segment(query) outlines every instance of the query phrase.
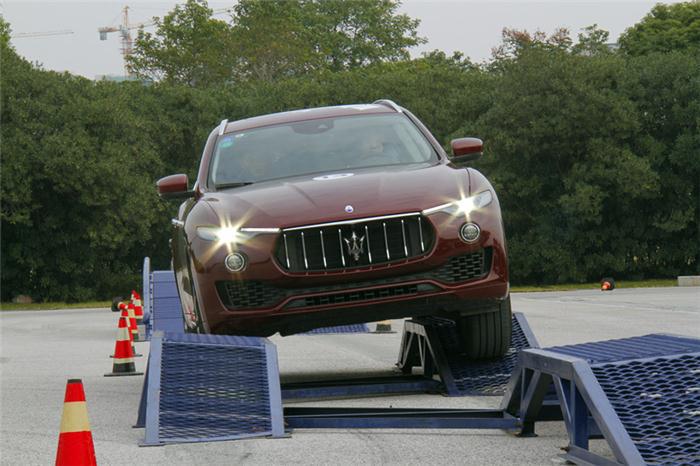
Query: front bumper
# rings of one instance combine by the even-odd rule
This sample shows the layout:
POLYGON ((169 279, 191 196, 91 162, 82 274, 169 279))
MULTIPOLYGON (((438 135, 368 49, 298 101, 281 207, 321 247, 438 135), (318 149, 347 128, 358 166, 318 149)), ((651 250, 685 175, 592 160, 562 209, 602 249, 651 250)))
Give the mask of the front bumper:
POLYGON ((237 247, 249 258, 249 265, 243 272, 234 274, 224 269, 223 259, 230 250, 224 247, 212 253, 210 244, 196 242, 191 245, 200 307, 207 330, 212 333, 257 335, 290 334, 322 326, 340 325, 422 315, 467 314, 482 312, 508 295, 508 275, 506 254, 500 217, 481 212, 468 220, 480 224, 482 235, 477 243, 467 244, 458 238, 459 227, 464 221, 439 212, 429 217, 437 233, 434 247, 424 255, 393 263, 361 267, 354 270, 286 273, 272 257, 275 241, 274 235, 260 235, 237 247), (198 257, 208 257, 208 261, 197 261, 198 257))

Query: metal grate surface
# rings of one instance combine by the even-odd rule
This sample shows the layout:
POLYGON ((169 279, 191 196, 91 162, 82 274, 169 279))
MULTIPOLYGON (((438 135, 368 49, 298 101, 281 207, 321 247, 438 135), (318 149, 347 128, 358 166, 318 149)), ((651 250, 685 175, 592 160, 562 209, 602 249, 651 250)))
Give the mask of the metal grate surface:
POLYGON ((214 335, 168 334, 163 338, 161 358, 158 427, 159 442, 166 443, 219 440, 272 434, 272 420, 267 349, 263 338, 220 336, 214 335))
POLYGON ((175 274, 171 271, 152 271, 152 321, 153 331, 184 332, 184 324, 180 299, 177 290, 175 279, 175 274))
POLYGON ((327 327, 315 329, 301 334, 302 335, 329 334, 361 333, 369 333, 369 327, 364 323, 362 324, 345 325, 341 326, 327 327))
POLYGON ((517 361, 519 350, 532 347, 515 315, 512 320, 512 331, 511 344, 507 354, 498 360, 478 362, 470 361, 460 354, 457 331, 455 324, 452 320, 437 318, 413 319, 422 323, 435 327, 446 357, 448 366, 454 380, 457 392, 455 395, 503 395, 517 361))
POLYGON ((700 340, 681 336, 657 334, 643 336, 563 346, 546 348, 547 350, 581 358, 586 360, 591 364, 643 358, 686 353, 700 352, 700 340))
MULTIPOLYGON (((649 465, 700 465, 700 353, 617 363, 592 365, 593 372, 641 455, 649 465)), ((664 334, 638 338, 636 342, 641 344, 644 339, 653 345, 652 337, 664 337, 664 334)), ((687 344, 678 339, 681 346, 687 344)))

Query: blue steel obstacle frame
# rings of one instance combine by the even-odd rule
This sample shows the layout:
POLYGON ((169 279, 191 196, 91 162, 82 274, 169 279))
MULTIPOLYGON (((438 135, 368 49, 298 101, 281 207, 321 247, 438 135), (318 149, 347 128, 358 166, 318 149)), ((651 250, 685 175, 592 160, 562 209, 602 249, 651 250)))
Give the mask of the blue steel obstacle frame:
MULTIPOLYGON (((514 325, 518 325, 528 344, 516 349, 516 357, 484 365, 500 366, 500 373, 512 366, 500 409, 315 408, 283 407, 284 387, 280 387, 275 347, 267 339, 183 334, 181 325, 179 333, 154 336, 136 427, 146 427, 145 446, 188 441, 211 441, 259 436, 282 437, 281 421, 288 428, 499 428, 524 436, 534 436, 536 422, 563 419, 569 439, 564 458, 577 464, 627 464, 700 465, 700 339, 660 334, 567 346, 539 349, 524 318, 516 314, 514 325), (191 354, 185 360, 189 366, 223 359, 210 351, 227 352, 231 347, 238 352, 255 348, 256 357, 233 358, 239 366, 234 372, 220 371, 213 367, 205 368, 201 374, 183 370, 182 358, 170 357, 179 350, 191 354), (615 459, 611 460, 589 451, 590 438, 605 439, 615 459)), ((398 366, 406 372, 419 365, 426 374, 453 374, 454 363, 438 349, 449 343, 449 323, 415 319, 406 323, 398 366)), ((460 387, 453 375, 457 392, 449 393, 449 385, 421 375, 421 379, 374 381, 367 386, 358 380, 332 381, 332 388, 323 382, 303 388, 307 396, 339 396, 376 393, 383 385, 390 390, 380 393, 396 393, 394 385, 419 391, 442 389, 451 395, 483 392, 484 388, 460 387)), ((152 299, 151 318, 157 323, 160 301, 152 299)), ((494 395, 501 387, 493 384, 493 377, 485 387, 494 395)), ((152 278, 152 291, 161 286, 152 278)))

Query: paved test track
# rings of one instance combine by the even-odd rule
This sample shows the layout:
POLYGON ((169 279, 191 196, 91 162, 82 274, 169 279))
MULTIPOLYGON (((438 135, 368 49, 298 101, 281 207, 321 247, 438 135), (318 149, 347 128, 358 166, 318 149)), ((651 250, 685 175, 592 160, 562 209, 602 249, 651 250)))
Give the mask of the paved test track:
MULTIPOLYGON (((144 431, 133 428, 143 377, 104 378, 102 374, 111 370, 111 358, 116 332, 115 315, 105 309, 79 310, 0 312, 0 465, 50 464, 54 461, 66 379, 78 377, 84 381, 98 464, 343 464, 451 464, 486 465, 528 464, 533 465, 560 464, 559 449, 568 443, 562 423, 538 424, 539 438, 520 439, 496 430, 297 430, 290 439, 264 439, 144 448, 136 446, 144 431)), ((676 288, 618 289, 612 292, 586 291, 513 294, 513 310, 524 312, 542 346, 548 346, 664 332, 700 336, 700 287, 676 288)), ((275 337, 284 381, 329 374, 341 376, 389 373, 397 357, 400 333, 385 335, 366 334, 275 337)), ((499 398, 487 397, 448 398, 436 395, 410 395, 378 398, 315 402, 308 405, 396 407, 474 407, 497 406, 499 398)), ((593 441, 595 451, 606 451, 601 441, 593 441)), ((137 349, 146 355, 148 343, 137 343, 137 349)), ((144 370, 145 358, 137 358, 137 369, 144 370)), ((398 320, 393 327, 401 330, 398 320)))

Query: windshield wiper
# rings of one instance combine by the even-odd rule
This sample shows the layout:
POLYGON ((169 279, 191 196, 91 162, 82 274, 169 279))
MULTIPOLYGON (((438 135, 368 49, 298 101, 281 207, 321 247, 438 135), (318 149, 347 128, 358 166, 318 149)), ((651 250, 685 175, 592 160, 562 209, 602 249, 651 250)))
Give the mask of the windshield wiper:
POLYGON ((222 189, 240 187, 250 185, 254 183, 255 182, 232 182, 228 183, 223 183, 215 184, 215 188, 218 189, 222 189))

